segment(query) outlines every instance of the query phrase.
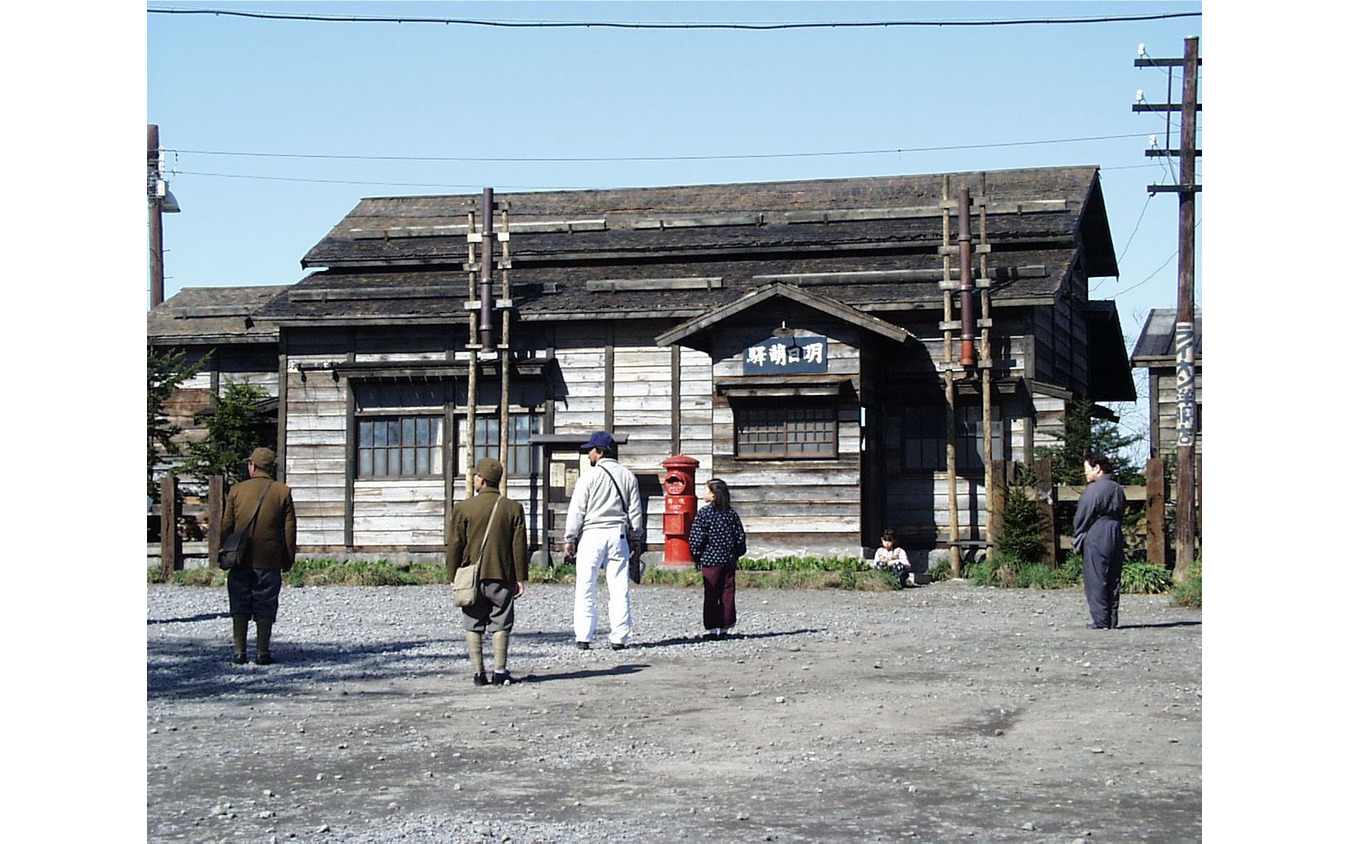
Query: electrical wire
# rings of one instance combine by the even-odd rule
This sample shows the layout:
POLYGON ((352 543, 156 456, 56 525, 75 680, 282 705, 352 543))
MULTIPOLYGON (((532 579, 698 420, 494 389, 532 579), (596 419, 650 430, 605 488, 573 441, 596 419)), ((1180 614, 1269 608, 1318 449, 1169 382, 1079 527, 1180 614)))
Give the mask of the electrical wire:
POLYGON ((776 153, 653 156, 577 157, 497 157, 475 156, 413 156, 261 152, 165 148, 164 152, 179 155, 197 155, 266 158, 416 162, 479 163, 594 163, 741 160, 880 155, 984 149, 1101 141, 1148 137, 1151 133, 1130 133, 1124 134, 992 143, 887 149, 776 153))
POLYGON ((1121 261, 1128 252, 1135 236, 1138 232, 1145 214, 1155 194, 1149 194, 1147 197, 1133 230, 1125 246, 1117 258, 1117 264, 1121 261))
POLYGON ((759 31, 832 28, 961 27, 1113 23, 1152 21, 1203 16, 1201 12, 1175 12, 1137 15, 1066 18, 1028 18, 1010 19, 859 21, 744 23, 680 22, 554 21, 525 21, 414 17, 408 16, 351 16, 253 12, 218 9, 167 9, 147 8, 149 14, 222 16, 266 20, 350 23, 408 23, 513 28, 593 28, 648 30, 738 30, 759 31))
MULTIPOLYGON (((205 172, 186 170, 173 170, 173 174, 207 177, 318 184, 352 185, 361 186, 480 190, 482 184, 442 184, 415 182, 370 181, 310 178, 205 172)), ((497 189, 522 191, 537 190, 565 190, 586 188, 542 188, 535 186, 516 186, 502 185, 497 189)))

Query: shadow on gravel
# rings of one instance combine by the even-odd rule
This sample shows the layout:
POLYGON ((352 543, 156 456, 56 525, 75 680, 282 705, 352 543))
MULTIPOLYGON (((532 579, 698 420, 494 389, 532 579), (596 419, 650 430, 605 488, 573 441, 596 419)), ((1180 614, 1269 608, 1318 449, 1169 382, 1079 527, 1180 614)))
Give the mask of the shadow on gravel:
POLYGON ((1152 624, 1119 624, 1117 629, 1150 629, 1201 626, 1202 621, 1177 621, 1173 622, 1168 622, 1152 624))
POLYGON ((598 677, 609 676, 619 676, 633 674, 650 667, 646 664, 629 664, 602 669, 592 669, 546 674, 533 673, 523 676, 522 681, 530 683, 563 680, 581 680, 598 677))
MULTIPOLYGON (((229 638, 198 639, 151 643, 147 650, 147 698, 198 698, 256 693, 283 694, 295 687, 310 690, 316 680, 328 685, 358 680, 362 681, 405 680, 412 676, 430 676, 462 672, 466 657, 446 658, 444 639, 385 641, 364 645, 275 642, 273 652, 278 663, 268 666, 231 664, 229 638)), ((250 659, 254 656, 250 637, 250 659)))
POLYGON ((729 633, 724 640, 713 640, 700 636, 673 637, 651 642, 639 642, 630 644, 628 648, 635 649, 661 647, 720 641, 731 642, 742 640, 748 640, 773 638, 823 632, 822 628, 804 628, 790 631, 774 631, 742 634, 738 633, 729 633))
POLYGON ((217 612, 213 613, 203 613, 192 616, 177 618, 159 619, 155 618, 146 620, 148 625, 174 623, 189 623, 222 619, 225 619, 230 617, 228 612, 217 612))

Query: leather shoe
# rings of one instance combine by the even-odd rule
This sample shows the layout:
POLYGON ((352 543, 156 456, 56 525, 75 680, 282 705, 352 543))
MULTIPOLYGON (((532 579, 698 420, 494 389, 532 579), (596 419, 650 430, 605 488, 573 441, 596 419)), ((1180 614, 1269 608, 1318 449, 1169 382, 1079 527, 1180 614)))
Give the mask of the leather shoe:
POLYGON ((500 672, 494 671, 491 678, 491 684, 495 686, 506 685, 513 685, 518 681, 511 675, 509 671, 502 671, 500 672))
POLYGON ((590 642, 586 641, 577 641, 576 644, 577 649, 582 650, 586 650, 590 649, 590 642))
POLYGON ((246 664, 248 661, 246 654, 237 652, 233 654, 231 662, 234 664, 246 664))
POLYGON ((623 643, 611 642, 609 647, 613 650, 623 650, 627 648, 627 644, 623 643))
POLYGON ((275 660, 270 653, 262 653, 257 656, 255 662, 259 665, 271 665, 275 663, 275 660))
POLYGON ((473 675, 473 682, 475 686, 485 686, 489 683, 485 672, 478 672, 473 675))

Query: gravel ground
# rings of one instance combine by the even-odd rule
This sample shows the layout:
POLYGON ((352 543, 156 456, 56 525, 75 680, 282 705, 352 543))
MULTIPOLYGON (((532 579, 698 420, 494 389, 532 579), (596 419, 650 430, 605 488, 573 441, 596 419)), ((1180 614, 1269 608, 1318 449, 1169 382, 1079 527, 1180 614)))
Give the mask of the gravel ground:
POLYGON ((147 598, 148 840, 444 842, 860 841, 1184 842, 1201 840, 1201 615, 1158 596, 1124 596, 1119 631, 1084 630, 1087 611, 1081 591, 1000 590, 957 581, 885 593, 741 589, 736 637, 715 643, 700 640, 698 590, 643 585, 634 591, 635 640, 629 649, 577 651, 571 641, 571 587, 532 584, 519 605, 509 667, 523 682, 511 687, 473 687, 456 611, 444 586, 284 588, 271 666, 231 665, 224 589, 150 585, 147 598))

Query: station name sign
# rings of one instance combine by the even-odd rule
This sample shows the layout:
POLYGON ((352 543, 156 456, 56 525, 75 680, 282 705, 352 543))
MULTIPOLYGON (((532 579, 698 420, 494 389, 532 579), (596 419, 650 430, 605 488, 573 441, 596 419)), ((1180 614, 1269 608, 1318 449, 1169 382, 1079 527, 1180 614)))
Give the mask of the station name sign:
POLYGON ((828 339, 820 336, 799 336, 795 337, 772 337, 746 348, 743 353, 743 374, 810 373, 826 373, 828 369, 828 339))

